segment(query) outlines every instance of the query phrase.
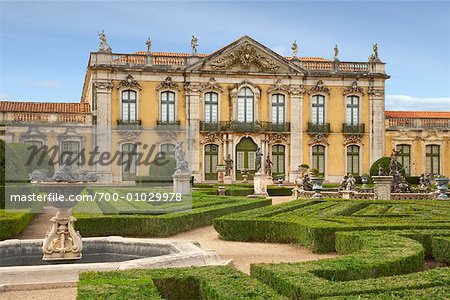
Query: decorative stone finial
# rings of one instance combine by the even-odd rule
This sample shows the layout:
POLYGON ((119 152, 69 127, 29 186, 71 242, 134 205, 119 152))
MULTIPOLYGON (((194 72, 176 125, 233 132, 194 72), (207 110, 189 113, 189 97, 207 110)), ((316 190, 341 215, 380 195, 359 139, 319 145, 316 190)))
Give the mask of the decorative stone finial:
POLYGON ((147 53, 151 53, 151 49, 152 43, 150 38, 149 36, 145 44, 147 45, 147 53))
POLYGON ((191 44, 192 50, 192 54, 195 55, 197 54, 198 43, 198 39, 194 36, 196 35, 192 35, 191 44))
POLYGON ((100 41, 99 48, 99 52, 102 52, 111 53, 112 50, 107 41, 106 36, 104 32, 104 30, 102 30, 102 32, 98 34, 100 41))
POLYGON ((339 53, 339 49, 337 44, 335 44, 334 51, 334 61, 339 61, 338 57, 339 53))
POLYGON ((295 40, 292 45, 291 47, 292 51, 292 56, 295 60, 297 58, 298 52, 298 46, 296 40, 295 40))

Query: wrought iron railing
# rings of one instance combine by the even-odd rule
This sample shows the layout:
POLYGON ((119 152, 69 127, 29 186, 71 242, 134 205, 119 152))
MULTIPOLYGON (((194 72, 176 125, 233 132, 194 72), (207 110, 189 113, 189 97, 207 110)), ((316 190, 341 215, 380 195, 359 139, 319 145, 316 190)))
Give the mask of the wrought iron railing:
POLYGON ((309 122, 308 125, 307 132, 310 133, 329 133, 331 132, 330 127, 330 123, 315 123, 309 122))
POLYGON ((118 119, 117 121, 117 125, 125 125, 140 126, 141 124, 141 120, 124 120, 118 119))
POLYGON ((365 124, 363 123, 357 124, 353 124, 343 123, 343 130, 342 128, 343 133, 348 134, 361 134, 365 132, 365 124))
POLYGON ((252 122, 226 121, 222 121, 216 123, 200 122, 200 131, 209 132, 213 131, 214 132, 224 131, 233 132, 286 132, 290 132, 290 123, 288 122, 277 124, 279 123, 265 122, 252 122))

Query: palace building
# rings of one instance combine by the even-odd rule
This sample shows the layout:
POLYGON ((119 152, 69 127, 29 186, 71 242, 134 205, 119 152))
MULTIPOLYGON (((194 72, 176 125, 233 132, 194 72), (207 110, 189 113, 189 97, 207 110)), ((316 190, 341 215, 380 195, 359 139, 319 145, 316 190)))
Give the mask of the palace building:
MULTIPOLYGON (((376 160, 390 153, 393 147, 402 151, 399 157, 409 176, 417 176, 424 172, 450 175, 450 112, 407 112, 385 111, 385 82, 389 77, 375 47, 366 62, 345 62, 339 60, 337 46, 334 59, 297 57, 297 47, 293 44, 293 57, 283 57, 248 36, 245 36, 208 55, 197 53, 197 46, 194 40, 192 53, 151 52, 149 42, 147 51, 128 54, 115 54, 102 42, 99 51, 90 54, 80 104, 0 102, 0 119, 5 125, 4 138, 8 140, 58 146, 76 152, 85 147, 100 146, 100 152, 118 152, 133 155, 144 144, 155 144, 159 151, 171 154, 177 142, 183 139, 187 159, 196 182, 217 181, 217 169, 228 157, 233 160, 232 180, 240 180, 243 172, 255 173, 255 154, 258 146, 264 155, 262 170, 269 157, 273 176, 283 176, 291 183, 297 177, 300 163, 316 168, 329 181, 340 181, 345 173, 365 174, 376 160), (66 129, 46 131, 45 126, 35 128, 36 124, 49 124, 66 129), (16 126, 19 121, 22 125, 21 130, 16 126)), ((96 167, 105 182, 131 181, 136 175, 148 176, 148 169, 141 166, 126 169, 112 165, 96 167)))

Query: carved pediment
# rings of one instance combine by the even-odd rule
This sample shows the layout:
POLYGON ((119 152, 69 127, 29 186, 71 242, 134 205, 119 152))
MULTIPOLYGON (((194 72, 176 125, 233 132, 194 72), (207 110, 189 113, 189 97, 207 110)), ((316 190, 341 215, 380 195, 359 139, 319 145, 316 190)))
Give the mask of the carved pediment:
POLYGON ((258 72, 283 73, 295 71, 301 73, 305 73, 301 68, 264 46, 249 37, 245 36, 225 47, 202 59, 188 68, 190 70, 226 71, 241 72, 258 72))
POLYGON ((356 94, 364 95, 363 88, 358 86, 358 83, 355 79, 351 85, 344 90, 343 95, 356 94))
POLYGON ((125 79, 126 80, 122 80, 117 87, 118 89, 121 88, 135 88, 140 90, 142 89, 139 83, 134 79, 132 75, 127 75, 125 79))
POLYGON ((317 80, 319 81, 310 89, 308 93, 311 95, 311 94, 318 93, 330 94, 330 89, 323 84, 325 83, 321 80, 317 80))
POLYGON ((171 90, 170 89, 179 91, 179 87, 177 83, 172 81, 172 79, 169 75, 165 80, 158 85, 157 90, 158 91, 167 89, 171 90))

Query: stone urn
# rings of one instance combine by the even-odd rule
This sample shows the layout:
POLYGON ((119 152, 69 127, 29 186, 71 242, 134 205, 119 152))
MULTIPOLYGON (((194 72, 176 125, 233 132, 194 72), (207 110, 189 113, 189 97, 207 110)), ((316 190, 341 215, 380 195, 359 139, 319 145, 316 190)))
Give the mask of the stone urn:
POLYGON ((321 194, 322 188, 323 190, 322 185, 325 179, 322 177, 311 177, 311 181, 313 184, 313 188, 312 188, 315 193, 312 197, 313 198, 323 198, 323 195, 321 194))
POLYGON ((362 186, 363 189, 367 188, 368 180, 368 178, 364 176, 362 178, 361 176, 362 186))
POLYGON ((438 186, 437 188, 439 192, 438 199, 445 200, 449 199, 448 198, 447 194, 446 196, 447 189, 448 191, 449 178, 443 177, 441 178, 436 178, 435 180, 438 186))

